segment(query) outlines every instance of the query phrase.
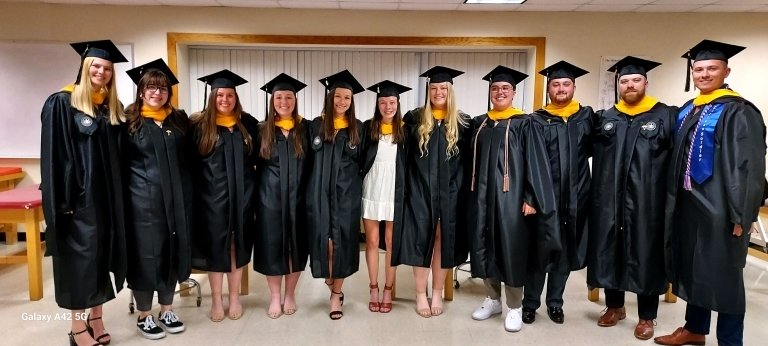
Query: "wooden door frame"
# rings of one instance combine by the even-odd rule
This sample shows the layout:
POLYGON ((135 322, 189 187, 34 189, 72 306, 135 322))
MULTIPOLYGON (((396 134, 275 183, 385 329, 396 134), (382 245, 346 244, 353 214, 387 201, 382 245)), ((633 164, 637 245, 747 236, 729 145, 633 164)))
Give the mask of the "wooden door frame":
MULTIPOLYGON (((342 46, 350 45, 355 46, 406 46, 487 47, 509 47, 534 48, 534 56, 535 72, 544 69, 546 39, 542 37, 403 37, 381 36, 314 36, 280 35, 219 34, 203 33, 182 33, 168 32, 167 37, 167 44, 168 64, 172 71, 178 75, 178 51, 179 45, 247 45, 251 44, 270 45, 319 45, 342 46)), ((543 107, 543 92, 544 76, 534 72, 533 110, 543 107)), ((178 106, 178 86, 175 86, 172 103, 178 106)))

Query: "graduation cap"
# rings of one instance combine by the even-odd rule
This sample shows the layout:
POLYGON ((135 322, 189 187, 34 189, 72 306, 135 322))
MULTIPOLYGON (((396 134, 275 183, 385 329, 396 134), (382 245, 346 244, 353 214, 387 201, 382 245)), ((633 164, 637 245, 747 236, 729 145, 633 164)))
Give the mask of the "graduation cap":
POLYGON ((369 87, 367 90, 375 92, 377 94, 376 98, 383 97, 389 97, 394 96, 399 98, 399 95, 408 91, 412 89, 410 87, 404 86, 389 80, 384 80, 369 87))
POLYGON ((500 64, 483 77, 482 79, 489 82, 488 107, 490 110, 490 88, 493 83, 498 82, 505 82, 509 83, 514 87, 519 83, 528 77, 528 75, 524 73, 515 70, 501 65, 500 64))
MULTIPOLYGON (((547 83, 551 80, 557 79, 566 78, 570 79, 575 82, 575 79, 589 73, 589 72, 565 61, 561 60, 561 61, 551 65, 540 71, 538 73, 546 77, 547 77, 547 83)), ((549 102, 549 96, 548 92, 546 93, 547 103, 549 102)))
POLYGON ((171 86, 178 84, 179 82, 171 70, 165 62, 161 59, 158 59, 134 68, 127 71, 126 72, 136 85, 138 85, 140 80, 147 71, 153 70, 157 70, 165 74, 168 79, 171 86))
POLYGON ((607 70, 609 72, 613 72, 615 76, 615 103, 618 103, 618 81, 621 76, 632 74, 639 74, 647 77, 647 73, 653 69, 661 65, 661 63, 656 62, 631 56, 627 56, 618 61, 607 70))
POLYGON ((448 82, 453 84, 453 78, 457 77, 460 75, 464 74, 464 72, 442 66, 437 65, 429 69, 420 75, 420 77, 425 77, 428 79, 427 83, 439 83, 448 82))
POLYGON ((260 88, 260 90, 266 91, 265 98, 265 117, 269 116, 268 115, 268 104, 267 95, 272 94, 277 91, 291 91, 295 94, 306 87, 306 84, 284 73, 280 73, 279 75, 275 77, 260 88))
POLYGON ((325 87, 327 93, 331 89, 337 88, 339 87, 351 90, 353 94, 356 94, 364 91, 365 89, 347 69, 319 80, 325 87))
POLYGON ((685 91, 690 91, 690 79, 692 64, 692 62, 706 60, 719 60, 727 62, 732 57, 744 50, 746 47, 729 44, 705 39, 684 53, 681 57, 687 59, 687 66, 685 91))
MULTIPOLYGON (((249 82, 238 75, 226 69, 208 75, 198 78, 198 80, 210 85, 211 89, 222 88, 235 88, 240 85, 249 82)), ((207 97, 207 85, 204 94, 204 108, 206 107, 207 97)))
POLYGON ((79 84, 81 79, 81 73, 84 61, 85 58, 90 57, 100 58, 115 63, 127 62, 128 61, 111 40, 99 40, 95 41, 90 41, 70 43, 70 46, 80 55, 81 64, 75 84, 79 84))

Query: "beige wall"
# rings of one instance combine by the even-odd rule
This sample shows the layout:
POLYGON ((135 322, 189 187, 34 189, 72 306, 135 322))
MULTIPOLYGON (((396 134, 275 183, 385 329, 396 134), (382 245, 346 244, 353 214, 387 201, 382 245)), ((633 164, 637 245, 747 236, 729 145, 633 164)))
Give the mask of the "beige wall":
MULTIPOLYGON (((650 93, 665 103, 680 104, 695 94, 684 92, 685 60, 679 58, 686 49, 705 38, 748 46, 747 50, 730 60, 733 71, 728 81, 734 89, 755 103, 764 113, 768 113, 768 99, 760 94, 762 83, 768 76, 768 66, 765 58, 768 54, 768 13, 693 14, 619 13, 431 12, 312 11, 232 8, 73 6, 13 3, 0 3, 0 40, 72 42, 70 41, 107 38, 134 45, 135 62, 144 62, 160 57, 166 58, 166 32, 226 33, 243 34, 398 36, 541 36, 547 39, 546 64, 564 59, 595 73, 599 69, 600 56, 642 55, 664 63, 650 74, 650 93)), ((598 75, 594 73, 578 79, 576 96, 583 104, 596 104, 598 75)), ((35 160, 0 160, 0 165, 19 164, 31 174, 22 184, 39 183, 39 171, 35 160)), ((48 86, 53 90, 59 86, 48 86)))

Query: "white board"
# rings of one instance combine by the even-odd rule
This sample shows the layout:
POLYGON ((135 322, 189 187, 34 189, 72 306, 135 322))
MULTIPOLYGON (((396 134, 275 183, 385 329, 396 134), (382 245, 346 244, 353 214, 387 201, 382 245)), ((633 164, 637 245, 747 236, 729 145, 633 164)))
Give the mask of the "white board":
MULTIPOLYGON (((78 54, 66 43, 32 43, 0 42, 0 80, 3 84, 0 88, 0 158, 40 158, 40 134, 41 127, 40 114, 43 104, 48 96, 75 81, 80 63, 78 54)), ((126 105, 133 102, 135 89, 132 82, 124 72, 133 66, 132 44, 117 44, 118 48, 130 62, 115 64, 115 74, 119 99, 126 105)))

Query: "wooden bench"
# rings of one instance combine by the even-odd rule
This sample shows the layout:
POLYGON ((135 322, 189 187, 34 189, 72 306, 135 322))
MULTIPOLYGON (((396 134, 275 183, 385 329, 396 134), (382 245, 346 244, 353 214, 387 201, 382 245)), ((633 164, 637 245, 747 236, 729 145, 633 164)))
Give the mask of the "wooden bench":
MULTIPOLYGON (((0 192, 10 190, 14 188, 16 184, 16 182, 24 177, 24 173, 20 167, 0 167, 0 192)), ((17 228, 15 224, 0 224, 0 232, 5 232, 5 241, 7 245, 12 245, 17 243, 18 239, 17 232, 17 228)))
POLYGON ((43 220, 42 201, 41 193, 37 185, 0 192, 0 223, 24 223, 26 234, 26 253, 7 256, 0 256, 0 264, 27 263, 28 269, 29 294, 30 300, 40 300, 43 296, 42 271, 42 243, 40 239, 40 224, 43 220))

